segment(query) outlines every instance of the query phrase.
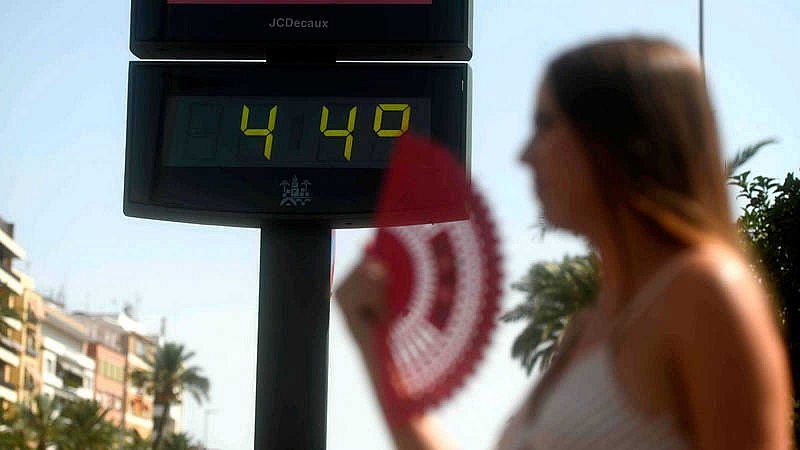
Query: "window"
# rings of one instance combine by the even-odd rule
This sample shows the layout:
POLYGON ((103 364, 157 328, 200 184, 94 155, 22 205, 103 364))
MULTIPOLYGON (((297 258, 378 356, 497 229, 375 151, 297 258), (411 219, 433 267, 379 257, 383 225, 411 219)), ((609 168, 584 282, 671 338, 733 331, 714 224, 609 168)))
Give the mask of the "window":
POLYGON ((68 371, 64 371, 62 378, 64 386, 70 388, 75 389, 83 387, 84 379, 78 375, 68 371))
POLYGON ((26 390, 31 391, 35 389, 35 385, 34 380, 32 376, 29 371, 26 370, 24 373, 24 386, 26 390))
POLYGON ((144 357, 145 357, 145 347, 143 342, 138 340, 136 342, 136 352, 137 356, 144 357))
POLYGON ((26 352, 31 356, 37 356, 37 347, 35 338, 34 331, 28 328, 28 332, 26 341, 26 352))
POLYGON ((100 374, 104 377, 116 381, 120 382, 124 382, 123 368, 119 366, 110 363, 106 361, 100 361, 100 374))

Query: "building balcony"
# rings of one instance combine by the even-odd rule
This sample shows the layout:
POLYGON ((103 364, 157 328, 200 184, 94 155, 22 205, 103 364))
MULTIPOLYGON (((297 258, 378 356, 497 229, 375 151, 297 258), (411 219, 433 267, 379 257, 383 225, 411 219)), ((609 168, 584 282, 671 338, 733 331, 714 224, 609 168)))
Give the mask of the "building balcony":
POLYGON ((125 414, 126 426, 129 427, 135 427, 143 430, 147 430, 149 436, 149 432, 153 427, 153 421, 152 417, 142 417, 129 412, 125 414))
POLYGON ((19 367, 20 363, 20 359, 18 355, 14 352, 0 346, 0 360, 14 367, 19 367))
POLYGON ((77 397, 89 400, 93 400, 93 392, 91 389, 83 387, 72 387, 66 386, 62 389, 77 397))
POLYGON ((26 259, 26 251, 10 236, 11 231, 6 229, 0 228, 0 246, 6 249, 15 257, 21 260, 26 259))
POLYGON ((4 387, 15 392, 16 392, 17 388, 17 385, 13 383, 8 381, 0 380, 0 386, 4 387))
POLYGON ((22 329, 22 325, 21 321, 16 318, 12 317, 7 317, 7 316, 2 318, 3 322, 16 331, 21 331, 22 329))
POLYGON ((14 293, 18 295, 22 295, 24 290, 21 280, 14 275, 8 271, 4 267, 0 267, 0 285, 6 286, 10 290, 14 293))
POLYGON ((146 361, 142 358, 132 353, 128 353, 128 359, 130 366, 134 369, 139 369, 147 371, 152 371, 152 366, 146 361))
POLYGON ((2 347, 18 354, 22 352, 22 346, 17 342, 6 336, 0 335, 0 347, 2 347))
POLYGON ((4 382, 0 382, 0 398, 1 398, 11 403, 17 403, 18 399, 18 394, 17 396, 16 388, 13 384, 4 382))
POLYGON ((63 388, 64 385, 63 380, 54 374, 53 373, 45 372, 43 375, 43 380, 45 384, 52 386, 59 389, 63 388))
POLYGON ((94 372, 95 368, 95 361, 90 357, 77 351, 71 349, 62 343, 50 337, 45 336, 42 341, 42 348, 58 355, 59 363, 70 367, 75 373, 80 373, 84 370, 94 372))

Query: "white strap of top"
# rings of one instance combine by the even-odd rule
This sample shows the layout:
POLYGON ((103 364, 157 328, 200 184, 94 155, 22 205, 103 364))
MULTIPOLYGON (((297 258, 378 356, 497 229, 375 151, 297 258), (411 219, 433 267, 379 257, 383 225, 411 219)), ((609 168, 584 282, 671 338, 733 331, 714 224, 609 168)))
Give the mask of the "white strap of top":
POLYGON ((698 251, 697 247, 692 247, 683 250, 666 262, 653 274, 649 278, 642 286, 633 297, 629 304, 622 310, 611 328, 616 330, 621 325, 625 325, 635 319, 648 310, 653 303, 660 298, 658 294, 666 288, 669 284, 678 274, 682 267, 682 263, 694 256, 698 251))

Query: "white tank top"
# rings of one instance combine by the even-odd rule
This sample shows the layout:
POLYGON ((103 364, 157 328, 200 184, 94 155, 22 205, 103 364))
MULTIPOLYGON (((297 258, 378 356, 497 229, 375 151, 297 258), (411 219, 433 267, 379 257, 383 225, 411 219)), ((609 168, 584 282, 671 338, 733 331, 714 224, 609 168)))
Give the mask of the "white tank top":
MULTIPOLYGON (((602 450, 606 449, 623 450, 690 449, 689 437, 684 436, 676 426, 675 418, 665 412, 656 416, 646 415, 633 407, 614 374, 613 351, 606 337, 592 346, 570 362, 537 401, 534 417, 527 423, 523 422, 527 400, 523 402, 507 423, 495 450, 602 450)), ((628 321, 645 310, 659 296, 653 295, 665 287, 678 272, 680 261, 694 249, 675 256, 657 271, 634 298, 622 315, 628 321)))

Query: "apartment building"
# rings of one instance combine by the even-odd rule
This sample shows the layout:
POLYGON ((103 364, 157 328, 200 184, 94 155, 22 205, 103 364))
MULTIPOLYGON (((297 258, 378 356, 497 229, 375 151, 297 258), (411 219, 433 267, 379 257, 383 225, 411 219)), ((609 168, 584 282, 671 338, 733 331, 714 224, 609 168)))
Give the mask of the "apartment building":
POLYGON ((43 341, 41 333, 41 325, 45 317, 45 302, 41 295, 36 292, 34 280, 20 271, 12 269, 13 273, 23 282, 23 294, 20 301, 15 303, 15 309, 17 316, 21 318, 21 326, 20 330, 21 336, 20 368, 18 392, 18 402, 30 402, 36 394, 41 392, 42 382, 42 361, 41 346, 43 341))
MULTIPOLYGON (((126 400, 126 423, 138 431, 146 431, 148 435, 152 432, 154 415, 154 400, 153 396, 129 382, 127 386, 128 390, 126 400)), ((152 371, 153 367, 147 362, 152 360, 156 350, 156 341, 144 335, 132 331, 128 335, 128 351, 127 355, 129 380, 133 371, 152 371)))
POLYGON ((86 355, 87 337, 85 326, 65 312, 62 305, 49 301, 45 301, 45 319, 41 325, 42 341, 43 381, 42 392, 47 395, 70 400, 79 399, 94 399, 94 381, 96 366, 94 359, 86 355))
POLYGON ((133 430, 143 437, 148 437, 152 434, 154 413, 154 397, 141 389, 135 387, 131 381, 131 375, 135 370, 151 371, 152 368, 148 362, 155 353, 157 346, 157 339, 147 335, 145 328, 138 322, 126 313, 112 314, 95 314, 80 312, 75 312, 74 317, 86 326, 88 337, 91 342, 107 347, 116 351, 122 356, 123 370, 123 383, 122 402, 124 410, 122 421, 126 429, 133 430))
POLYGON ((107 345, 100 342, 93 341, 88 344, 88 356, 94 359, 96 368, 95 375, 95 388, 94 397, 101 407, 109 410, 105 418, 117 426, 122 424, 125 391, 125 378, 126 356, 119 343, 107 345))
MULTIPOLYGON (((112 314, 66 313, 63 303, 44 298, 36 292, 34 280, 13 266, 14 261, 26 259, 26 252, 14 239, 14 225, 0 218, 0 413, 19 403, 28 401, 40 393, 62 399, 94 399, 109 411, 106 417, 114 424, 136 432, 143 437, 150 437, 154 423, 164 409, 155 406, 153 396, 132 385, 131 375, 135 370, 152 371, 150 363, 160 343, 160 337, 148 334, 143 326, 126 313, 112 314)), ((183 405, 179 403, 171 406, 170 415, 165 424, 165 432, 182 432, 183 405)))
POLYGON ((1 316, 0 321, 0 411, 5 411, 18 401, 22 344, 23 324, 17 312, 24 294, 24 286, 19 276, 15 274, 12 265, 15 259, 23 260, 26 256, 25 250, 14 240, 14 226, 0 218, 0 312, 1 316))

